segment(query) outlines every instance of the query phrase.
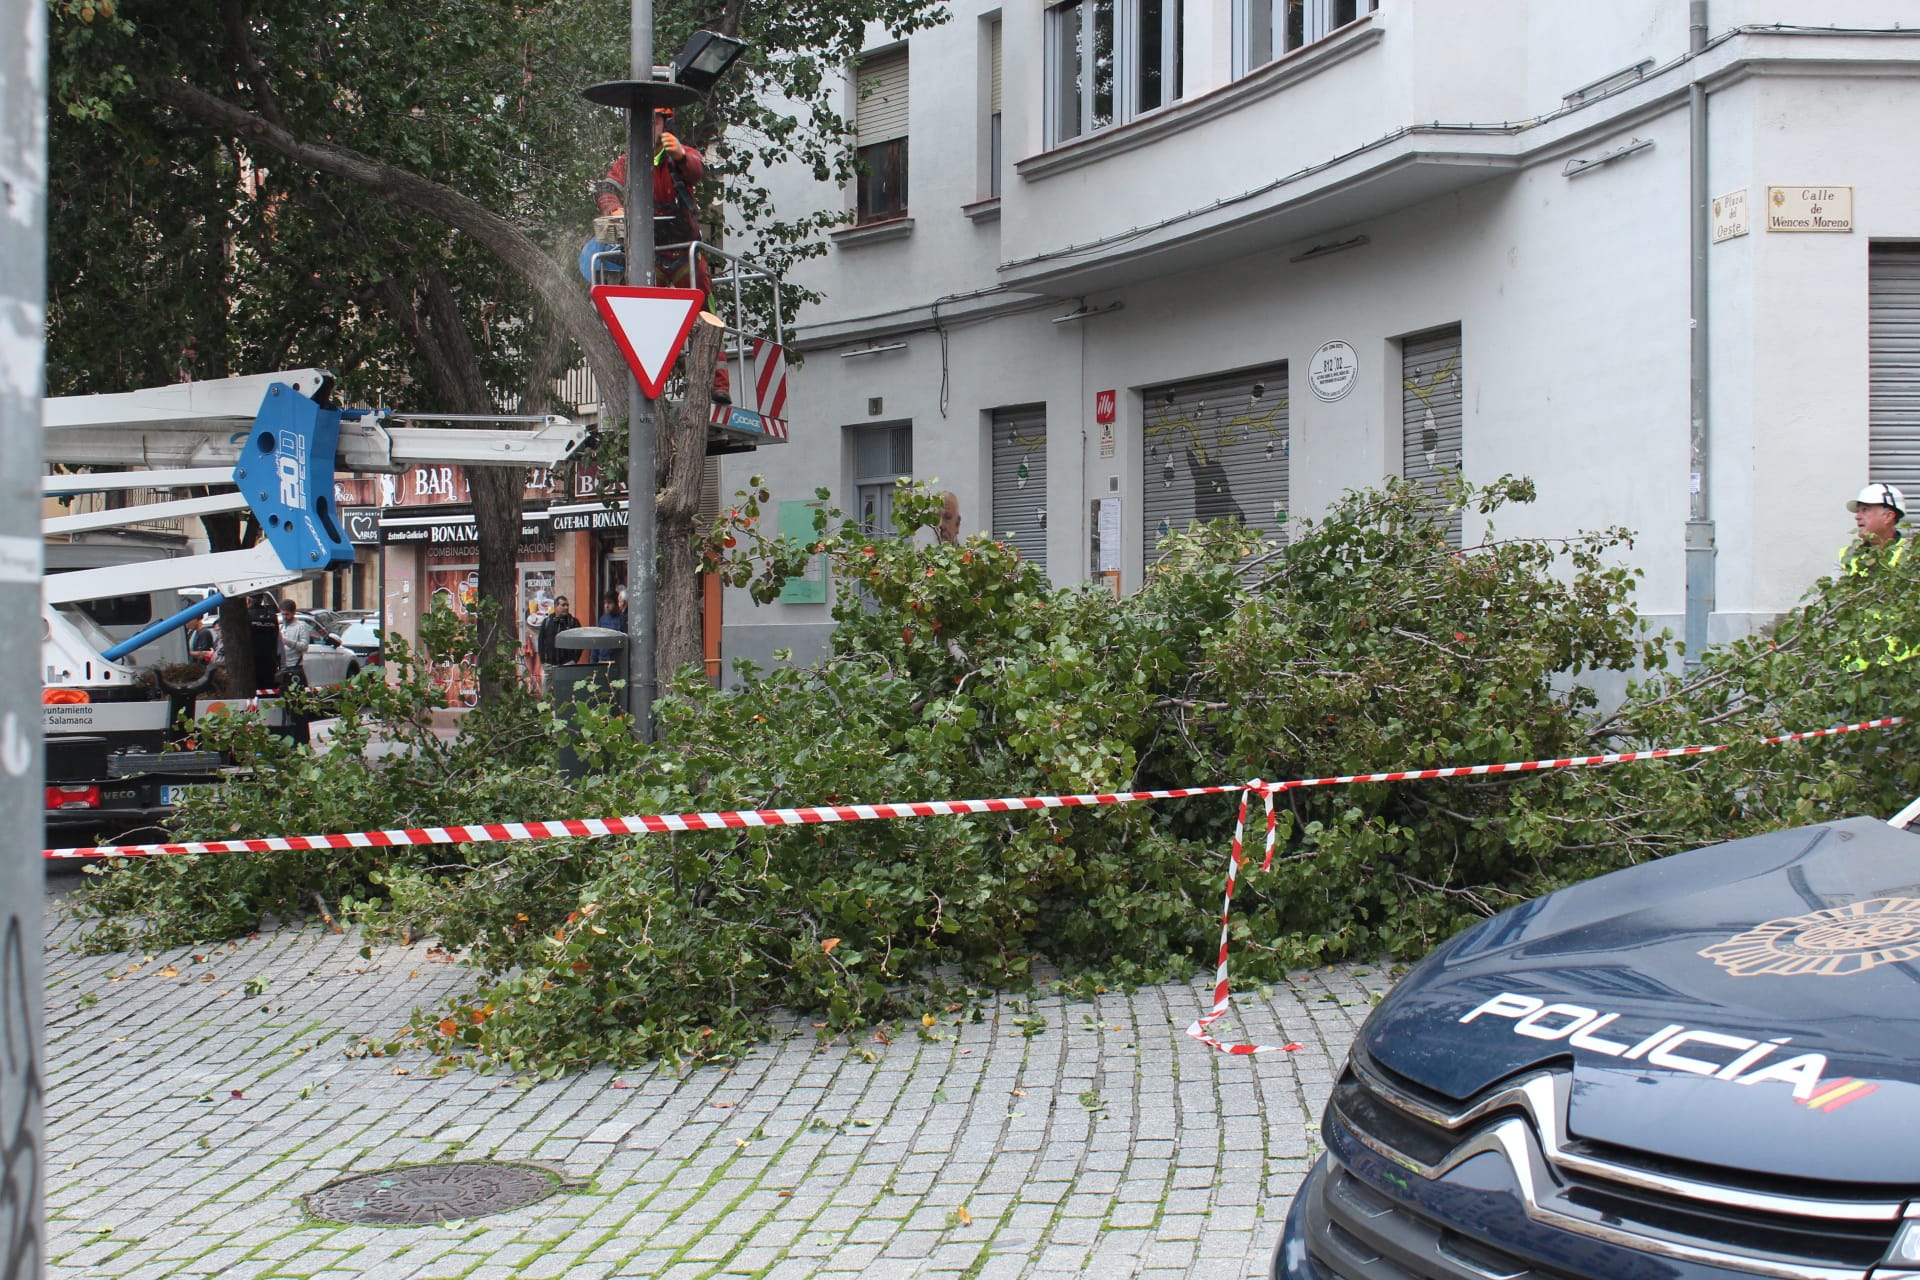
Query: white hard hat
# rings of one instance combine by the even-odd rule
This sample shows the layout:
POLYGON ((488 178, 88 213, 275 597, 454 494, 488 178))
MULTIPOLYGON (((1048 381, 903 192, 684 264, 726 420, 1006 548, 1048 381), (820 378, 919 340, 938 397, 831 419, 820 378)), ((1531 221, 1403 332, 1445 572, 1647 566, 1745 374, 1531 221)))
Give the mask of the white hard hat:
POLYGON ((1872 483, 1864 487, 1855 498, 1847 502, 1846 507, 1849 512, 1858 512, 1862 507, 1879 505, 1892 508, 1898 516, 1904 518, 1907 513, 1906 501, 1901 490, 1894 486, 1882 483, 1872 483))

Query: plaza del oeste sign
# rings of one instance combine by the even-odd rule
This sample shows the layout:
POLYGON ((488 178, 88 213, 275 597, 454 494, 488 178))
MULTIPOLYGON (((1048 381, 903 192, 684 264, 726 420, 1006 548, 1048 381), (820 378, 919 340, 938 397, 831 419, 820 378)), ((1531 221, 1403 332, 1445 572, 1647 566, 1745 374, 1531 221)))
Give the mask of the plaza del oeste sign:
POLYGON ((1771 232, 1830 232, 1851 233, 1854 227, 1852 186, 1806 186, 1768 186, 1766 201, 1767 230, 1771 232))
POLYGON ((1349 342, 1334 340, 1324 344, 1315 352, 1308 365, 1307 374, 1308 385, 1314 395, 1322 401, 1330 403, 1340 400, 1352 390, 1357 378, 1357 354, 1349 342))

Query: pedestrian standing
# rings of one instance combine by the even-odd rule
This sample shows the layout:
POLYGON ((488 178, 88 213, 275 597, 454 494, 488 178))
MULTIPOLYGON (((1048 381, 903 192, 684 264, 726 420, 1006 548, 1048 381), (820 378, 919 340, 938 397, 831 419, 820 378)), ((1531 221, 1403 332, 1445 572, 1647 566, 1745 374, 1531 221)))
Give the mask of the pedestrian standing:
POLYGON ((280 603, 279 637, 280 641, 279 658, 280 681, 283 688, 305 684, 303 665, 304 658, 316 635, 312 624, 300 617, 296 603, 289 598, 280 603))
POLYGON ((580 661, 579 654, 570 652, 563 656, 554 643, 560 633, 581 626, 579 619, 571 613, 568 598, 561 597, 556 599, 553 611, 549 614, 541 628, 538 644, 538 655, 543 665, 549 667, 580 661))
MULTIPOLYGON (((625 620, 619 597, 615 592, 608 592, 603 598, 601 610, 596 622, 597 627, 620 632, 625 631, 625 620)), ((616 651, 609 649, 593 650, 593 661, 598 662, 612 661, 616 656, 616 651)))

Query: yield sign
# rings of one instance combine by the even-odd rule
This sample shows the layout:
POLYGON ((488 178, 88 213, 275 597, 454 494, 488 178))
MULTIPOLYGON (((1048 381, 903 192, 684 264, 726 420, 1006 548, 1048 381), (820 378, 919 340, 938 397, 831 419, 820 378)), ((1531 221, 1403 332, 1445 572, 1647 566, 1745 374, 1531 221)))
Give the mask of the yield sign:
POLYGON ((695 321, 704 304, 705 293, 695 289, 609 285, 596 285, 591 288, 591 296, 647 397, 657 399, 695 321))

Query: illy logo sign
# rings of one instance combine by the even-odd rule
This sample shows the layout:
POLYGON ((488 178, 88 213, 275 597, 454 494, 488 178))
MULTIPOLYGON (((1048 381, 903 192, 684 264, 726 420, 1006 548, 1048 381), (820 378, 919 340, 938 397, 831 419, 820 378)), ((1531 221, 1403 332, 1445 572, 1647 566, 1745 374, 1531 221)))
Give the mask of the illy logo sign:
POLYGON ((1111 424, 1116 420, 1117 394, 1115 390, 1104 390, 1096 393, 1095 400, 1095 408, 1096 422, 1100 424, 1111 424))

